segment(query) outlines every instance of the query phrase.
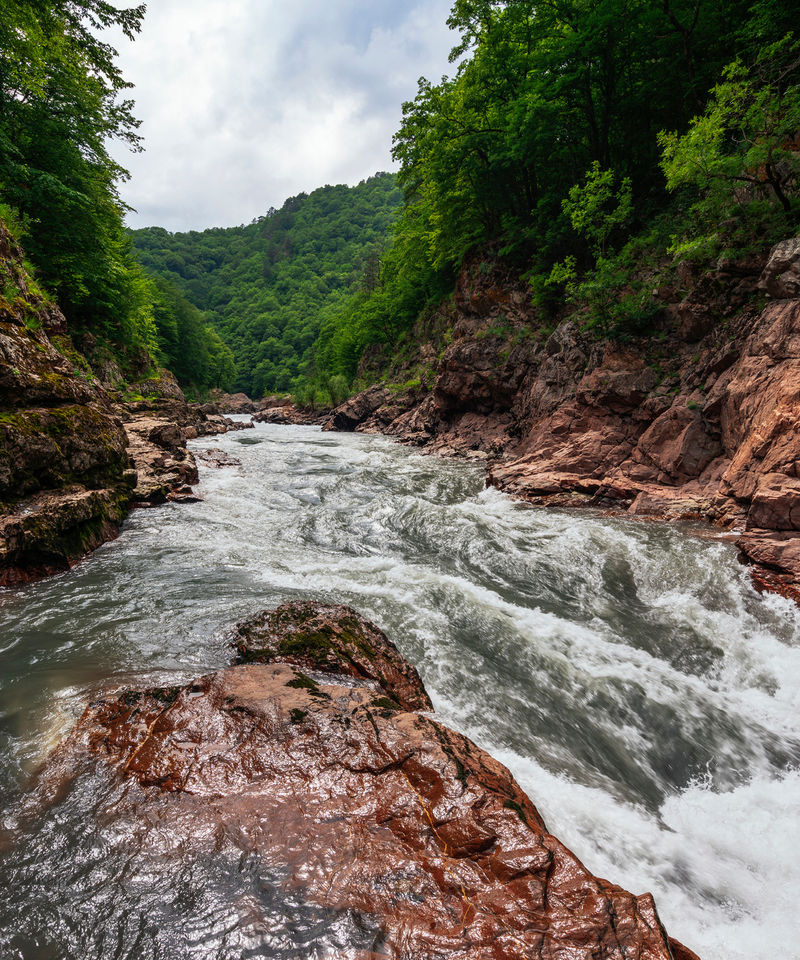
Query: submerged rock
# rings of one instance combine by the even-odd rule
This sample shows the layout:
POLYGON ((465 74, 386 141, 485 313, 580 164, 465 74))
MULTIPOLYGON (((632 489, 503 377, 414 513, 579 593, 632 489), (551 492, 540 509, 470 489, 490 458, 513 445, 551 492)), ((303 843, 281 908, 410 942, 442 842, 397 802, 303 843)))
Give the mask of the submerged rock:
MULTIPOLYGON (((134 833, 150 800, 161 804, 158 831, 146 831, 146 843, 187 859, 201 856, 222 837, 281 876, 287 899, 358 919, 359 945, 342 956, 516 960, 527 957, 622 960, 691 960, 693 954, 666 938, 650 894, 635 896, 591 874, 547 829, 539 813, 506 769, 477 746, 426 715, 431 703, 417 674, 381 632, 347 607, 292 603, 239 624, 233 640, 244 663, 207 675, 186 686, 130 692, 91 704, 43 777, 52 790, 60 772, 81 766, 81 758, 92 754, 139 787, 124 793, 112 812, 134 833)), ((259 924, 257 899, 247 904, 248 922, 259 924)))

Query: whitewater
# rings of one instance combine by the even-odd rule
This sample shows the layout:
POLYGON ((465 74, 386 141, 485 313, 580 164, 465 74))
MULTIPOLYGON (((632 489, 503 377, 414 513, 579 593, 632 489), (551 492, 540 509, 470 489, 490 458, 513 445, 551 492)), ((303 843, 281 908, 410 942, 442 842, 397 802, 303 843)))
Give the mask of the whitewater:
POLYGON ((383 438, 259 424, 255 429, 193 442, 194 451, 223 450, 240 465, 201 469, 201 503, 135 511, 119 536, 69 573, 30 587, 0 591, 0 955, 15 959, 300 956, 290 941, 284 953, 242 949, 242 867, 197 868, 181 856, 141 866, 108 816, 114 784, 78 790, 35 818, 20 815, 33 775, 93 697, 110 690, 182 682, 231 662, 227 628, 255 611, 298 597, 348 603, 383 629, 420 672, 441 721, 463 732, 509 767, 554 832, 594 872, 636 893, 652 892, 667 931, 707 960, 790 960, 799 956, 800 811, 800 609, 785 599, 756 592, 730 541, 712 531, 531 507, 484 486, 482 466, 428 457, 383 438), (181 898, 190 877, 193 896, 181 898))

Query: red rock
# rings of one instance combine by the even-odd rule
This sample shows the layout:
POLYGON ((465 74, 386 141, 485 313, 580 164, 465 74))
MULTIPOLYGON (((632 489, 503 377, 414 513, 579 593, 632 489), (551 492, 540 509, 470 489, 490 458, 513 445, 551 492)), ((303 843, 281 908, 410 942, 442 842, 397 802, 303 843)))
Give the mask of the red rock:
POLYGON ((759 281, 759 288, 768 292, 770 296, 777 298, 795 298, 800 296, 800 237, 794 237, 776 244, 772 249, 759 281))
MULTIPOLYGON (((429 960, 518 960, 525 957, 624 960, 689 960, 693 955, 665 937, 651 895, 635 896, 591 874, 547 829, 536 809, 505 768, 465 738, 402 704, 429 705, 422 683, 383 635, 347 609, 294 604, 251 620, 243 632, 283 659, 234 667, 203 677, 187 687, 144 691, 102 700, 89 707, 44 777, 51 787, 87 750, 141 785, 144 794, 125 792, 113 811, 142 842, 198 858, 220 836, 279 871, 296 899, 336 911, 353 911, 376 928, 374 954, 429 960), (319 660, 318 642, 302 632, 329 627, 324 672, 307 674, 285 657, 319 660), (161 796, 160 830, 150 833, 141 818, 149 797, 161 796), (364 657, 376 681, 361 676, 364 657)), ((248 904, 249 922, 257 918, 257 899, 248 904)))
MULTIPOLYGON (((795 283, 800 247, 796 237, 773 248, 760 284, 780 299, 762 309, 754 307, 758 259, 720 263, 711 271, 680 270, 682 284, 689 288, 681 304, 665 304, 664 316, 672 315, 676 328, 628 346, 591 340, 572 320, 563 321, 543 344, 519 332, 536 328, 537 317, 525 304, 525 292, 514 278, 465 267, 457 284, 455 313, 447 316, 453 340, 441 354, 432 396, 405 396, 402 408, 388 402, 375 408, 381 391, 370 393, 369 427, 442 454, 489 458, 488 482, 528 501, 566 506, 615 504, 620 511, 663 518, 704 518, 718 524, 794 534, 800 532, 800 283, 795 283)), ((800 554, 781 537, 771 552, 770 570, 800 590, 800 554)), ((347 403, 355 410, 362 401, 358 396, 347 403)))

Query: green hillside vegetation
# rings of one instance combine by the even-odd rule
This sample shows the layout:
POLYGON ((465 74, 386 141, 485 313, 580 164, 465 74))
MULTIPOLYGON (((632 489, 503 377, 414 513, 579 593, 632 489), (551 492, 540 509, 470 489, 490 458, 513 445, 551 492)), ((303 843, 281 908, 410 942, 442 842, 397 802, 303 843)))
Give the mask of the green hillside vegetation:
MULTIPOLYGON (((274 209, 246 226, 174 233, 155 227, 134 231, 132 237, 142 266, 167 281, 208 318, 233 353, 238 368, 237 387, 254 396, 296 388, 302 381, 320 379, 314 365, 314 350, 321 324, 357 291, 368 291, 378 283, 380 257, 403 197, 393 175, 377 174, 354 187, 328 186, 288 199, 279 211, 274 209)), ((342 389, 339 381, 325 382, 328 392, 342 389)))
POLYGON ((690 0, 569 0, 497 2, 490 0, 456 0, 449 22, 461 37, 452 58, 460 61, 455 76, 436 85, 421 79, 416 99, 404 105, 404 118, 394 146, 405 203, 374 291, 356 295, 323 325, 317 351, 317 369, 352 381, 366 345, 381 344, 387 357, 418 316, 451 289, 464 258, 501 258, 530 280, 532 297, 544 318, 569 303, 582 322, 602 336, 628 337, 647 332, 654 316, 652 269, 687 258, 704 262, 743 254, 797 231, 800 154, 800 50, 789 32, 796 27, 796 5, 788 0, 727 0, 719 5, 690 0))
POLYGON ((231 358, 200 317, 189 320, 185 307, 173 295, 157 287, 138 264, 122 222, 126 209, 118 190, 127 172, 109 156, 108 144, 115 139, 139 150, 138 124, 125 93, 130 87, 115 64, 116 51, 97 37, 100 28, 119 27, 130 41, 141 29, 145 5, 120 10, 103 0, 17 0, 4 5, 0 21, 0 214, 21 243, 40 282, 65 313, 75 340, 93 344, 91 349, 117 360, 124 373, 134 375, 153 363, 184 357, 179 373, 184 384, 195 389, 226 382, 232 373, 231 358))

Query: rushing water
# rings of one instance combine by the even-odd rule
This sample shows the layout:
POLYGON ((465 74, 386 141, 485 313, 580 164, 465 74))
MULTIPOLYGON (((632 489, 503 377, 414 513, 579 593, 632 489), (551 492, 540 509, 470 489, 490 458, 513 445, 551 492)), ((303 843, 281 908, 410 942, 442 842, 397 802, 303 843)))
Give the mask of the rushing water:
POLYGON ((135 512, 120 537, 68 574, 36 586, 0 593, 0 736, 6 839, 0 849, 0 957, 29 960, 344 956, 363 933, 351 917, 330 918, 279 897, 280 879, 246 857, 218 853, 201 861, 146 853, 112 817, 119 784, 95 775, 40 817, 19 819, 20 799, 29 777, 98 690, 188 678, 230 662, 223 630, 239 618, 290 597, 312 597, 348 602, 382 626, 421 672, 441 720, 469 735, 510 767, 556 834, 594 871, 637 893, 652 890, 668 931, 708 960, 789 960, 800 955, 797 904, 800 887, 800 618, 793 604, 754 592, 731 544, 656 525, 526 507, 484 487, 480 468, 421 456, 384 439, 260 425, 255 430, 197 442, 196 447, 219 447, 241 460, 241 467, 202 470, 203 503, 135 512), (269 932, 247 926, 248 903, 274 903, 269 932))

